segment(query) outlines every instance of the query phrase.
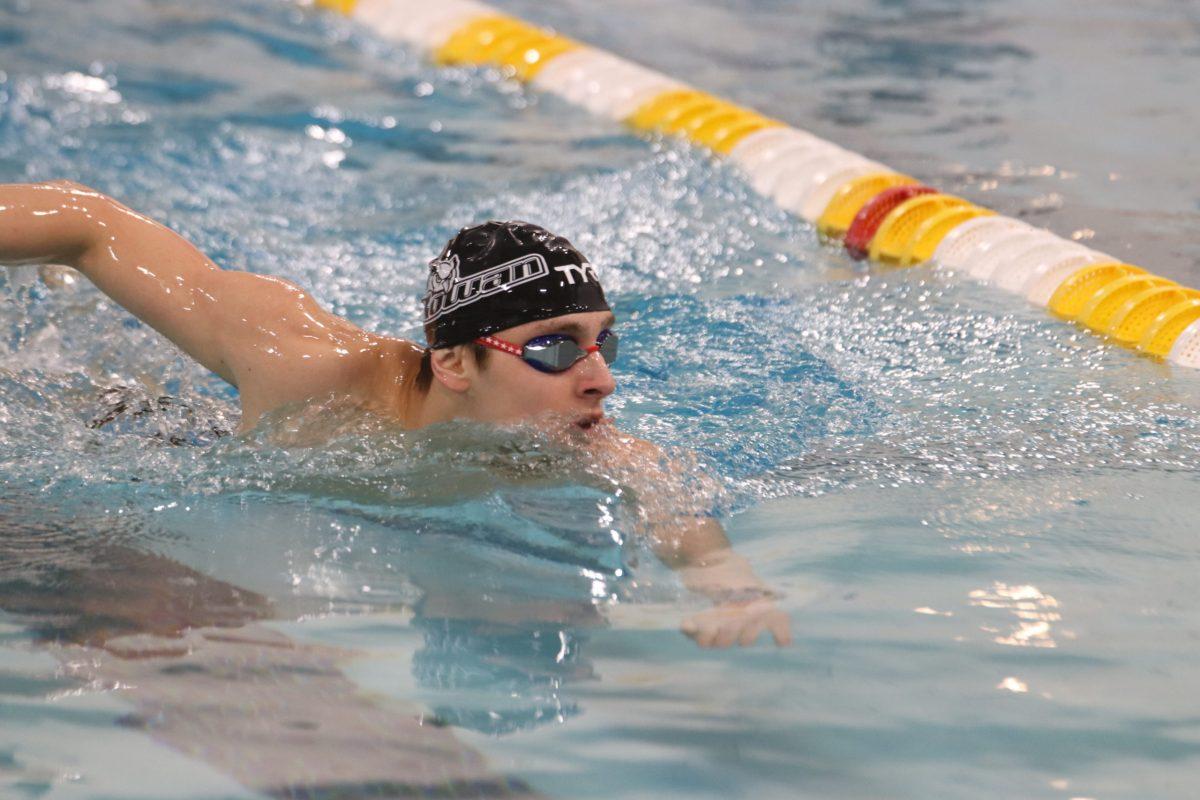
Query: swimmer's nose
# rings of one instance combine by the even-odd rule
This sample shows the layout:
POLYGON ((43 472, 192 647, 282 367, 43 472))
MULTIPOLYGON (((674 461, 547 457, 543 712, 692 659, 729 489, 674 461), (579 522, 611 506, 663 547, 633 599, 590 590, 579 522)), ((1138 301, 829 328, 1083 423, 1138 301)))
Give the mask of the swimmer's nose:
POLYGON ((592 351, 579 366, 579 390, 584 395, 603 398, 613 393, 616 387, 615 380, 608 365, 598 351, 592 351))

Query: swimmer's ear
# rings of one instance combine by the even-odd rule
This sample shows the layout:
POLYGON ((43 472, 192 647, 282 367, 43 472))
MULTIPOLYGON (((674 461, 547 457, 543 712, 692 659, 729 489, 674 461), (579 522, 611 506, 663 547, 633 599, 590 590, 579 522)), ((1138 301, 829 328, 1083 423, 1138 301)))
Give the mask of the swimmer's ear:
POLYGON ((435 379, 448 390, 458 393, 464 392, 469 388, 470 382, 471 369, 474 365, 474 361, 468 358, 469 346, 457 346, 431 350, 430 365, 435 379))

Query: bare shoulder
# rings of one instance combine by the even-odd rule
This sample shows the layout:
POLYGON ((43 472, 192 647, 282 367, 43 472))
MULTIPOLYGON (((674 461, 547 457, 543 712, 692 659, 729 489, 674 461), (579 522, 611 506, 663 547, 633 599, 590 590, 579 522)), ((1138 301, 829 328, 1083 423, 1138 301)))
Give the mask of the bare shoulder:
POLYGON ((600 446, 595 452, 601 462, 629 480, 631 486, 640 486, 643 491, 652 488, 656 494, 693 494, 701 484, 709 491, 712 478, 710 472, 694 452, 677 448, 665 449, 650 441, 611 428, 597 442, 600 446))
POLYGON ((389 396, 389 390, 408 370, 406 365, 419 357, 419 348, 407 341, 368 331, 322 307, 310 293, 285 278, 228 271, 225 295, 236 305, 232 322, 219 334, 232 339, 224 349, 236 360, 234 367, 246 422, 249 426, 265 411, 318 396, 341 394, 384 412, 392 410, 381 407, 380 398, 389 396))
POLYGON ((693 460, 689 453, 669 453, 659 446, 645 439, 610 428, 603 438, 603 447, 608 455, 618 461, 643 470, 674 471, 684 468, 683 462, 693 460))

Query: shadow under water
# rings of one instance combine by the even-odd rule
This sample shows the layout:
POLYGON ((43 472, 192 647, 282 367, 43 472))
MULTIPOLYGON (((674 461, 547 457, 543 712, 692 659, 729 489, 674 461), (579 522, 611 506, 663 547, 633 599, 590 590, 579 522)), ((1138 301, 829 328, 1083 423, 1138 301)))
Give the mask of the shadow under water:
MULTIPOLYGON (((104 524, 78 524, 49 512, 41 526, 28 525, 30 498, 5 495, 0 500, 0 609, 27 623, 40 646, 58 658, 61 674, 90 692, 114 691, 134 709, 119 722, 235 778, 243 786, 275 797, 302 798, 398 797, 534 797, 527 785, 494 772, 479 753, 459 741, 445 722, 403 703, 367 696, 340 669, 357 654, 349 650, 294 642, 281 632, 257 623, 275 616, 272 602, 262 595, 204 575, 168 558, 121 543, 130 531, 104 531, 104 524)), ((445 653, 451 637, 431 635, 431 653, 445 653)), ((437 656, 425 658, 418 670, 433 676, 437 656)))

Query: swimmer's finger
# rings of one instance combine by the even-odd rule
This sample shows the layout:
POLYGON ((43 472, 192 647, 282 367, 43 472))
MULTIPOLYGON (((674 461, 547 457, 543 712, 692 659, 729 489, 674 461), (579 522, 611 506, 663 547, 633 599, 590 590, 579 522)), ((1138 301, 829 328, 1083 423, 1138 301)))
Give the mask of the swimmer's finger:
POLYGON ((720 628, 715 639, 714 647, 725 649, 729 648, 738 640, 740 632, 742 629, 742 620, 737 618, 727 620, 720 628))
POLYGON ((706 628, 700 631, 693 638, 697 645, 706 649, 713 647, 713 643, 715 638, 715 632, 706 628))
POLYGON ((738 644, 743 647, 748 647, 754 645, 763 631, 767 624, 763 619, 755 619, 743 628, 738 640, 738 644))
POLYGON ((719 618, 706 617, 703 630, 700 637, 696 640, 700 646, 706 648, 718 648, 724 646, 720 644, 723 632, 723 627, 719 618))
POLYGON ((715 634, 712 626, 701 613, 688 618, 681 625, 681 631, 695 642, 699 646, 705 648, 710 647, 715 634))
POLYGON ((790 629, 790 619, 784 611, 777 611, 768 625, 777 646, 786 646, 792 644, 792 637, 790 629))

